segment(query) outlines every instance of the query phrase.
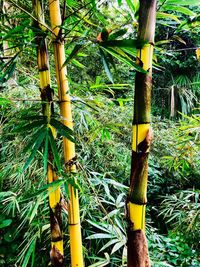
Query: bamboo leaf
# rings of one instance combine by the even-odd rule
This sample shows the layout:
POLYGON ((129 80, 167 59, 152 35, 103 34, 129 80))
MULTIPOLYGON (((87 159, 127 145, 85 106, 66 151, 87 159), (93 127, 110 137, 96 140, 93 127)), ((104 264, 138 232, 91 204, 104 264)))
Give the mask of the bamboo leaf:
POLYGON ((188 5, 195 6, 199 6, 199 0, 167 0, 167 4, 172 4, 183 5, 187 6, 188 5))
POLYGON ((109 234, 110 230, 105 227, 107 226, 103 227, 103 226, 96 223, 92 221, 88 220, 86 221, 88 222, 92 225, 101 230, 105 232, 108 232, 109 234))
POLYGON ((82 44, 76 44, 73 49, 71 53, 69 54, 67 58, 63 64, 62 68, 63 67, 66 66, 69 61, 74 58, 83 46, 82 44))
POLYGON ((115 253, 115 252, 121 248, 121 247, 125 245, 126 244, 122 241, 123 242, 119 242, 115 244, 111 252, 111 254, 115 253))
POLYGON ((122 36, 127 33, 127 29, 121 29, 115 32, 110 34, 108 39, 111 40, 115 40, 117 38, 122 36))
POLYGON ((34 239, 31 243, 26 253, 21 267, 26 267, 28 264, 31 254, 34 252, 36 243, 36 239, 34 239))
POLYGON ((0 222, 0 229, 4 228, 8 226, 12 223, 12 219, 7 219, 0 222))
POLYGON ((26 170, 35 156, 44 139, 47 133, 47 129, 46 128, 42 128, 44 129, 40 129, 43 131, 39 131, 37 132, 38 136, 36 140, 35 141, 34 146, 32 150, 31 154, 27 160, 23 168, 23 170, 26 170), (38 134, 39 133, 41 134, 38 134))
POLYGON ((28 123, 22 126, 22 125, 19 126, 15 128, 14 132, 19 133, 17 132, 22 132, 27 131, 25 130, 31 131, 35 128, 45 124, 47 122, 44 120, 39 120, 37 121, 33 121, 32 123, 28 123))
POLYGON ((119 6, 121 6, 122 2, 122 0, 119 0, 117 1, 119 6))
POLYGON ((100 55, 102 59, 103 65, 108 78, 112 84, 114 83, 112 75, 110 69, 109 64, 107 60, 106 56, 104 52, 100 47, 99 49, 100 55))
POLYGON ((127 54, 134 57, 135 59, 137 56, 137 49, 135 48, 131 48, 125 47, 127 48, 123 47, 121 48, 122 50, 123 51, 127 54))
POLYGON ((121 61, 126 64, 138 71, 143 73, 147 73, 146 71, 139 66, 132 60, 130 58, 126 58, 122 56, 113 49, 109 48, 102 47, 103 49, 112 55, 120 61, 121 61))
POLYGON ((86 239, 97 239, 100 238, 98 239, 106 238, 104 239, 109 238, 113 238, 113 235, 111 234, 97 233, 98 234, 94 234, 87 237, 86 239))
POLYGON ((135 14, 135 10, 136 12, 135 7, 132 0, 126 0, 126 2, 132 14, 135 14))
POLYGON ((71 63, 78 67, 83 69, 84 67, 85 69, 85 65, 84 65, 77 60, 73 58, 71 61, 71 63))
POLYGON ((11 104, 12 102, 8 99, 0 97, 0 106, 7 106, 11 104))
POLYGON ((114 240, 111 240, 104 245, 99 251, 100 252, 107 248, 108 247, 109 247, 114 244, 118 242, 120 240, 116 239, 112 239, 114 240))
POLYGON ((33 207, 34 208, 30 210, 30 212, 29 225, 31 223, 37 213, 38 208, 40 204, 40 202, 38 198, 37 201, 33 207))
POLYGON ((43 154, 44 169, 44 174, 48 173, 47 172, 48 160, 48 146, 49 142, 48 138, 48 134, 47 133, 45 140, 44 155, 43 154))
POLYGON ((171 10, 177 12, 179 12, 183 14, 191 16, 195 16, 196 14, 191 10, 185 7, 177 5, 164 5, 163 9, 166 10, 164 11, 171 10))
POLYGON ((74 138, 74 134, 73 130, 66 126, 64 124, 57 120, 53 118, 51 118, 50 124, 54 126, 55 128, 61 135, 69 140, 74 143, 75 142, 74 138))
POLYGON ((102 46, 107 47, 114 47, 131 48, 141 48, 147 43, 146 41, 142 41, 134 39, 124 39, 122 40, 109 40, 105 42, 102 43, 102 46))
POLYGON ((37 138, 38 137, 41 135, 42 135, 43 132, 47 130, 47 128, 45 127, 43 127, 41 128, 34 133, 31 137, 30 143, 29 141, 28 144, 24 147, 23 152, 25 153, 31 148, 32 148, 35 143, 35 141, 37 138))
POLYGON ((64 180, 59 179, 59 180, 54 181, 45 185, 33 193, 31 194, 26 198, 20 201, 20 203, 28 203, 26 202, 30 200, 30 199, 34 198, 39 195, 40 195, 45 192, 49 194, 50 193, 59 187, 64 183, 64 180), (47 189, 48 189, 51 188, 51 190, 47 191, 47 189))
POLYGON ((51 130, 47 131, 49 132, 48 136, 49 138, 51 149, 52 151, 55 164, 59 172, 60 170, 61 172, 61 163, 60 161, 58 149, 57 149, 55 141, 51 130))
POLYGON ((106 259, 102 259, 99 261, 87 267, 102 267, 107 266, 110 262, 110 258, 108 254, 109 253, 106 253, 104 254, 106 259))
POLYGON ((162 12, 158 12, 157 11, 156 16, 159 20, 159 18, 163 19, 167 19, 165 18, 175 20, 176 22, 180 24, 182 22, 177 18, 178 17, 173 14, 170 14, 162 12))
POLYGON ((31 121, 38 120, 36 121, 41 120, 46 120, 47 122, 47 118, 42 115, 27 115, 27 110, 21 112, 25 112, 25 113, 21 115, 20 119, 23 120, 27 120, 31 121))

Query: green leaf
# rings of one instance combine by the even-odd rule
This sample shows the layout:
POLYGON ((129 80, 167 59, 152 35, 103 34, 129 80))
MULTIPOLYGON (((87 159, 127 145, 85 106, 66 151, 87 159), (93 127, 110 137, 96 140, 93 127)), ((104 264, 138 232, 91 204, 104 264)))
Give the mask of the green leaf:
POLYGON ((108 265, 110 262, 110 258, 108 254, 109 253, 106 253, 104 254, 106 259, 101 259, 97 262, 87 267, 101 267, 108 266, 108 265))
POLYGON ((121 241, 117 243, 116 243, 113 248, 111 252, 111 254, 115 253, 115 252, 121 248, 121 247, 125 245, 126 244, 122 241, 121 241))
POLYGON ((93 234, 87 237, 86 239, 101 239, 104 238, 102 239, 106 238, 105 239, 109 238, 113 238, 113 235, 111 234, 97 233, 98 234, 93 234))
POLYGON ((71 62, 73 64, 78 67, 83 69, 84 67, 85 69, 85 65, 84 65, 77 60, 76 59, 72 59, 71 62))
POLYGON ((57 166, 58 171, 61 171, 61 164, 59 154, 59 152, 56 146, 56 144, 51 130, 47 131, 49 132, 49 136, 48 134, 49 138, 50 144, 53 155, 53 157, 55 162, 56 168, 57 166))
POLYGON ((96 85, 97 84, 90 86, 90 89, 101 89, 108 88, 108 89, 110 88, 118 90, 123 90, 127 88, 127 87, 131 87, 131 85, 129 84, 100 84, 96 85))
POLYGON ((48 194, 53 191, 57 189, 59 187, 64 183, 64 180, 59 179, 59 180, 54 181, 45 185, 36 191, 31 194, 28 194, 30 195, 19 202, 21 203, 25 203, 31 199, 36 197, 37 196, 42 194, 43 193, 48 193, 48 194), (47 189, 48 189, 51 188, 51 190, 47 191, 47 189))
POLYGON ((4 98, 0 97, 0 106, 7 106, 11 104, 12 103, 11 100, 4 98))
POLYGON ((104 245, 100 250, 99 252, 103 251, 105 249, 108 247, 109 247, 114 244, 118 242, 120 240, 116 239, 113 239, 111 240, 104 245))
POLYGON ((47 129, 46 128, 40 129, 43 131, 40 131, 36 132, 41 134, 38 134, 38 136, 34 143, 34 146, 32 150, 31 154, 27 160, 23 168, 23 170, 26 170, 35 156, 44 139, 47 133, 47 129))
MULTIPOLYGON (((130 58, 128 58, 128 55, 126 59, 125 57, 120 55, 119 52, 119 50, 116 52, 114 49, 102 47, 103 49, 112 55, 120 61, 121 61, 131 67, 138 71, 143 73, 147 73, 146 71, 139 66, 130 58)), ((123 52, 122 50, 121 52, 123 52)))
POLYGON ((189 5, 194 6, 199 6, 199 0, 167 0, 167 2, 165 3, 170 4, 185 5, 185 6, 189 5))
POLYGON ((112 75, 110 69, 109 64, 107 60, 106 56, 103 50, 99 47, 99 50, 100 54, 103 64, 104 68, 108 78, 112 84, 113 83, 114 83, 112 75))
POLYGON ((117 38, 122 36, 127 33, 127 29, 121 29, 115 32, 110 34, 108 39, 111 40, 115 40, 117 38))
POLYGON ((27 115, 27 112, 29 111, 26 110, 21 111, 25 113, 21 115, 20 119, 23 120, 27 120, 32 121, 37 120, 35 121, 42 120, 46 120, 47 122, 47 118, 42 115, 27 115))
POLYGON ((171 10, 177 12, 179 12, 183 14, 191 16, 195 16, 196 14, 191 10, 185 7, 176 5, 164 5, 163 9, 166 10, 164 11, 171 10))
POLYGON ((15 128, 14 132, 23 132, 29 130, 27 131, 31 131, 35 128, 38 127, 47 123, 45 120, 37 120, 39 121, 34 121, 30 123, 28 123, 22 126, 22 125, 19 126, 15 128))
POLYGON ((36 203, 35 204, 32 209, 31 208, 29 215, 30 213, 29 224, 30 224, 34 218, 37 213, 38 209, 38 208, 40 204, 41 203, 39 198, 38 198, 36 203))
POLYGON ((122 2, 122 0, 119 0, 117 1, 119 6, 121 6, 122 2))
POLYGON ((70 53, 65 61, 66 62, 64 62, 62 67, 66 66, 69 61, 74 58, 83 46, 82 44, 76 44, 73 49, 71 53, 70 53))
POLYGON ((175 20, 176 22, 180 24, 182 22, 177 18, 178 17, 173 14, 170 14, 162 12, 157 12, 156 15, 157 19, 161 18, 162 19, 167 19, 165 18, 175 20))
POLYGON ((61 122, 53 118, 51 118, 50 124, 55 127, 55 128, 61 135, 69 140, 74 143, 75 142, 74 138, 74 134, 73 130, 66 126, 61 122))
POLYGON ((122 48, 121 47, 122 51, 131 56, 135 58, 137 57, 137 49, 135 48, 131 48, 125 47, 127 48, 123 47, 122 48))
POLYGON ((135 7, 132 0, 126 0, 126 2, 132 14, 135 14, 135 10, 136 12, 135 7))
MULTIPOLYGON (((49 142, 48 138, 48 134, 47 133, 45 140, 44 155, 43 154, 44 169, 44 174, 48 173, 47 172, 48 162, 48 146, 49 142)), ((48 130, 49 132, 49 129, 48 130)))
POLYGON ((125 39, 121 40, 110 40, 102 43, 102 46, 107 47, 114 47, 131 48, 141 48, 148 42, 144 41, 140 41, 135 39, 125 39))
POLYGON ((26 253, 22 264, 21 267, 26 267, 28 264, 31 254, 34 253, 36 244, 36 239, 34 239, 31 243, 26 253))
POLYGON ((35 141, 37 138, 38 137, 43 134, 43 132, 47 130, 47 127, 43 127, 39 129, 31 136, 31 139, 29 143, 28 141, 28 144, 24 147, 23 152, 25 153, 31 148, 32 148, 35 143, 35 141))
POLYGON ((107 224, 103 225, 104 224, 99 224, 93 221, 89 220, 86 221, 88 222, 92 225, 101 230, 105 232, 110 233, 110 229, 107 228, 107 224))
POLYGON ((12 223, 12 219, 7 219, 0 222, 0 229, 4 228, 8 226, 12 223))

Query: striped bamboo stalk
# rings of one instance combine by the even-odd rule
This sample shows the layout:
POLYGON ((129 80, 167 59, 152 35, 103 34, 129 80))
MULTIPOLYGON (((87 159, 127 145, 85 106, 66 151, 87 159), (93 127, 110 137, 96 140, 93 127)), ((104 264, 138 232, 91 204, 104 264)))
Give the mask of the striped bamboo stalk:
POLYGON ((137 62, 147 73, 137 72, 135 80, 134 114, 133 123, 132 152, 131 172, 129 193, 127 200, 127 212, 128 228, 127 232, 128 238, 128 267, 149 267, 150 263, 148 253, 148 249, 145 234, 145 211, 147 200, 148 161, 149 150, 152 139, 152 131, 150 125, 151 103, 152 75, 152 63, 154 39, 156 15, 156 0, 140 0, 138 39, 139 43, 146 43, 143 47, 138 49, 137 62))
MULTIPOLYGON (((34 22, 37 30, 36 36, 37 50, 37 61, 39 73, 40 83, 40 88, 42 104, 42 111, 48 122, 50 122, 50 119, 53 113, 53 92, 51 88, 50 79, 50 74, 48 54, 47 46, 43 26, 45 22, 44 17, 44 13, 42 4, 41 0, 33 0, 33 7, 35 15, 37 22, 34 22)), ((64 255, 63 254, 63 242, 62 229, 61 206, 61 195, 60 188, 53 189, 49 188, 50 191, 49 196, 50 216, 51 234, 51 250, 50 254, 52 265, 56 267, 63 266, 64 255)), ((54 170, 53 165, 53 159, 51 151, 49 149, 48 154, 48 163, 47 174, 48 184, 58 179, 54 170)), ((55 137, 55 130, 51 127, 50 129, 55 137)))

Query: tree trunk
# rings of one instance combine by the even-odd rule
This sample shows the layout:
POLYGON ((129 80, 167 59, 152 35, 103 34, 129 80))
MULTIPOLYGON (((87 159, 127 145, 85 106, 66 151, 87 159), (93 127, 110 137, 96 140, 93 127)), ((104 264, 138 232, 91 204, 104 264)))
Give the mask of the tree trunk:
POLYGON ((135 84, 134 111, 133 126, 132 149, 132 159, 131 168, 130 185, 127 203, 127 214, 128 228, 127 230, 128 240, 127 244, 128 248, 128 267, 149 267, 150 265, 147 243, 145 235, 145 211, 147 199, 148 161, 149 148, 152 141, 152 131, 150 127, 151 98, 152 80, 152 63, 155 27, 156 15, 156 0, 140 0, 139 19, 138 41, 143 41, 146 43, 143 47, 138 49, 137 63, 148 73, 144 74, 139 72, 136 73, 135 84))
MULTIPOLYGON (((41 0, 33 0, 33 6, 36 19, 37 17, 37 22, 34 22, 37 29, 36 37, 37 49, 38 66, 40 81, 40 88, 42 104, 42 111, 48 122, 50 122, 51 115, 53 114, 53 92, 51 88, 50 81, 50 75, 48 53, 47 48, 44 31, 40 22, 44 25, 44 12, 42 6, 41 0)), ((56 267, 62 267, 64 259, 63 250, 62 222, 61 213, 61 196, 60 187, 53 190, 49 187, 50 192, 49 197, 50 215, 51 235, 51 250, 50 254, 52 265, 56 267)), ((49 149, 48 154, 48 165, 47 174, 48 184, 58 179, 53 168, 53 157, 51 152, 49 149)), ((55 135, 54 130, 50 129, 49 130, 53 131, 53 135, 55 135)))
MULTIPOLYGON (((50 17, 52 30, 54 33, 53 37, 56 72, 60 105, 60 111, 63 124, 68 127, 72 129, 73 125, 70 96, 68 83, 67 76, 67 71, 66 66, 63 66, 65 59, 64 40, 63 42, 61 28, 59 27, 62 23, 60 11, 60 5, 59 0, 50 1, 49 0, 50 17)), ((82 246, 82 242, 80 220, 79 207, 78 192, 73 186, 69 185, 70 198, 69 201, 69 231, 70 241, 71 263, 71 267, 83 267, 84 265, 83 261, 82 246)), ((64 153, 64 157, 65 161, 66 171, 71 175, 76 172, 76 167, 75 162, 76 158, 75 149, 75 144, 67 139, 63 138, 64 153)))

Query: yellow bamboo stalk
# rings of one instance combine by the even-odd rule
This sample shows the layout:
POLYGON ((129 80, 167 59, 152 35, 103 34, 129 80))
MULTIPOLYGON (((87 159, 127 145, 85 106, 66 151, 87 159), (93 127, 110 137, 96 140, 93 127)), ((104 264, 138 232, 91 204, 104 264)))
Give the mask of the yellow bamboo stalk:
MULTIPOLYGON (((67 68, 63 65, 65 61, 65 57, 64 42, 61 37, 61 30, 59 26, 62 24, 61 17, 59 0, 49 0, 49 4, 50 16, 52 31, 54 32, 53 38, 54 44, 54 51, 56 71, 57 80, 58 86, 58 90, 60 105, 60 110, 62 123, 69 128, 73 129, 73 125, 71 105, 68 82, 67 77, 67 68)), ((73 186, 69 185, 69 191, 70 195, 69 204, 69 229, 70 243, 71 263, 71 267, 84 267, 82 248, 82 243, 81 230, 79 208, 78 192, 73 186)), ((74 163, 76 155, 75 152, 75 144, 67 139, 63 137, 64 155, 66 170, 69 173, 76 173, 76 167, 74 163)))
POLYGON ((146 42, 145 46, 138 49, 137 62, 147 73, 143 73, 137 72, 135 80, 134 114, 133 122, 132 153, 131 173, 129 193, 127 201, 127 213, 128 227, 127 232, 128 240, 127 244, 128 250, 128 258, 127 267, 150 267, 150 262, 149 260, 147 243, 145 235, 145 212, 147 200, 148 161, 149 148, 152 141, 152 132, 150 126, 151 104, 152 72, 153 45, 154 41, 156 6, 156 0, 140 0, 139 19, 138 41, 146 42))
MULTIPOLYGON (((50 220, 51 222, 51 250, 50 255, 53 266, 62 266, 64 257, 63 247, 62 228, 61 212, 60 211, 61 207, 60 203, 61 199, 61 195, 60 188, 56 188, 54 191, 50 186, 49 191, 50 220)), ((43 102, 42 106, 43 108, 43 114, 49 122, 53 111, 52 92, 51 87, 49 63, 46 41, 43 34, 39 34, 39 31, 37 37, 36 35, 37 49, 38 66, 39 72, 40 84, 41 98, 43 102)), ((43 26, 45 22, 43 9, 40 0, 33 0, 33 6, 36 19, 37 17, 37 22, 36 27, 42 31, 43 29, 42 24, 43 26)), ((48 156, 49 160, 47 172, 47 178, 49 184, 58 179, 53 168, 53 159, 51 154, 49 150, 48 156)), ((55 137, 55 130, 51 127, 50 129, 53 133, 55 137)))
MULTIPOLYGON (((133 230, 137 230, 141 229, 141 230, 145 231, 145 219, 146 205, 147 199, 146 200, 147 189, 147 179, 145 179, 143 185, 142 192, 144 200, 142 204, 141 201, 139 204, 130 202, 128 205, 129 205, 130 215, 131 222, 133 223, 133 230)), ((136 119, 133 125, 132 132, 132 151, 138 153, 138 144, 142 143, 146 138, 150 129, 150 121, 146 122, 143 124, 140 120, 139 124, 136 119)), ((148 71, 148 76, 151 77, 152 67, 153 50, 153 46, 152 44, 148 44, 143 47, 144 48, 138 49, 137 61, 138 60, 138 58, 141 63, 142 68, 146 71, 148 71)), ((144 174, 142 175, 147 177, 148 174, 146 169, 144 174)), ((149 149, 145 152, 148 153, 149 149)))

